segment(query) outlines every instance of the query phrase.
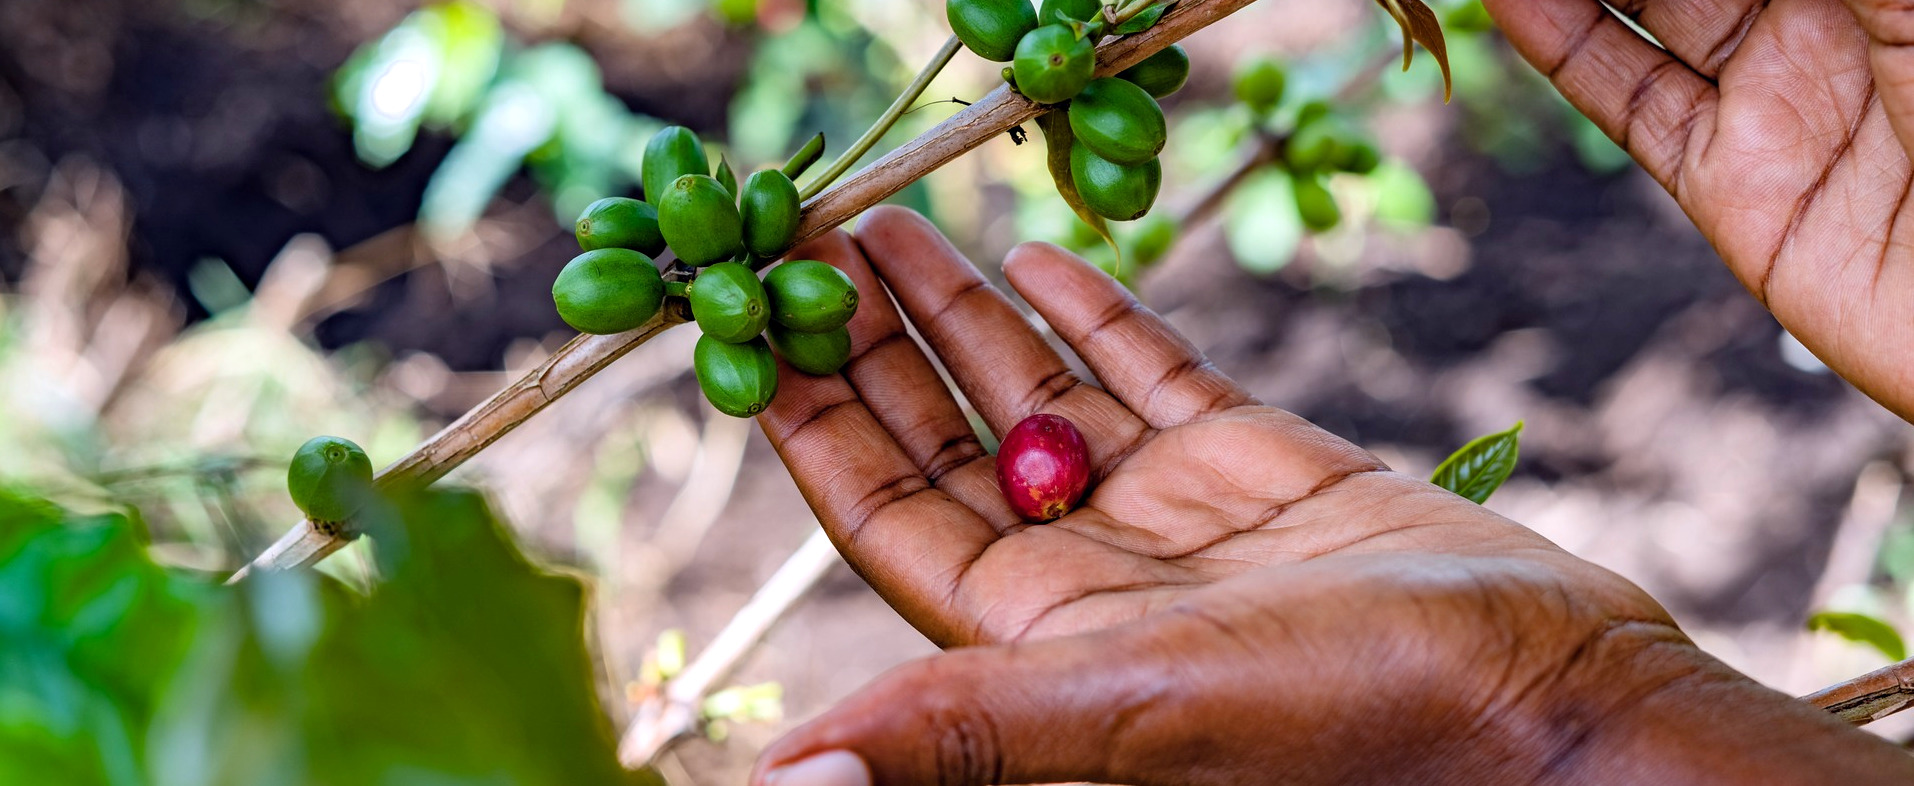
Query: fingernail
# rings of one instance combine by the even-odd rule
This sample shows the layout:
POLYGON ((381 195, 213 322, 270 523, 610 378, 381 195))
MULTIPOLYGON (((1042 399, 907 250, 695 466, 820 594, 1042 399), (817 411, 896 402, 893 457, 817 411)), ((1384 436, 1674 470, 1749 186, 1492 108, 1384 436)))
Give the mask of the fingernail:
POLYGON ((870 786, 872 781, 867 765, 856 755, 846 751, 830 751, 773 770, 767 773, 763 781, 764 786, 870 786))

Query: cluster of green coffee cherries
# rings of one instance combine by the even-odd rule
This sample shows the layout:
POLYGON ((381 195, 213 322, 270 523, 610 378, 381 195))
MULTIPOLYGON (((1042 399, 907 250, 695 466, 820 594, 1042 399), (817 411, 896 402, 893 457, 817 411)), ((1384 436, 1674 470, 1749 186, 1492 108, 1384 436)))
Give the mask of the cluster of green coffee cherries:
POLYGON ((582 251, 557 277, 552 292, 559 315, 582 333, 605 335, 627 332, 645 325, 662 309, 666 295, 685 297, 702 334, 694 352, 694 367, 703 393, 718 410, 735 417, 752 417, 763 411, 776 395, 778 374, 773 350, 796 370, 817 375, 836 373, 850 357, 848 325, 858 306, 859 292, 846 274, 820 261, 792 261, 777 266, 761 279, 757 272, 791 249, 799 229, 800 195, 789 175, 775 168, 756 172, 739 184, 727 161, 720 159, 714 176, 704 147, 691 130, 673 126, 660 131, 647 145, 641 167, 643 190, 653 203, 622 197, 603 198, 587 207, 574 226, 582 251), (653 259, 669 249, 683 265, 672 267, 675 280, 668 283, 653 259))
POLYGON ((1188 55, 1179 45, 1167 48, 1112 78, 1095 79, 1097 41, 1111 32, 1103 0, 1044 0, 1040 12, 1027 0, 948 0, 946 10, 953 31, 969 50, 991 61, 1011 63, 1004 75, 1022 95, 1040 104, 1068 104, 1067 115, 1073 143, 1070 150, 1070 177, 1085 206, 1104 219, 1129 222, 1148 214, 1160 191, 1163 169, 1158 157, 1167 143, 1167 123, 1157 100, 1180 90, 1191 71, 1188 55))
POLYGON ((1327 101, 1313 100, 1298 105, 1292 114, 1281 111, 1287 89, 1287 73, 1279 60, 1259 58, 1245 63, 1237 72, 1234 86, 1237 99, 1246 106, 1261 128, 1279 142, 1279 155, 1273 163, 1289 172, 1298 212, 1304 226, 1315 232, 1326 232, 1341 224, 1342 212, 1325 180, 1339 171, 1364 176, 1375 172, 1384 161, 1375 139, 1327 101))

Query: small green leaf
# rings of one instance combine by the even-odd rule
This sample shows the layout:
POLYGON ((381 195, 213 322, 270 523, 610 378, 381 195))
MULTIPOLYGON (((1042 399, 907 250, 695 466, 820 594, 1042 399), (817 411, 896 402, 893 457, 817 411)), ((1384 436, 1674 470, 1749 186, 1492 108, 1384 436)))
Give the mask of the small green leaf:
POLYGON ((1115 35, 1131 35, 1144 32, 1155 26, 1160 20, 1176 3, 1168 2, 1149 7, 1137 14, 1114 30, 1115 35))
POLYGON ((1907 659, 1907 650, 1903 638, 1892 625, 1878 618, 1860 613, 1824 611, 1812 615, 1807 622, 1807 630, 1830 632, 1848 641, 1869 646, 1896 662, 1907 659))
POLYGON ((1434 484, 1480 504, 1485 503, 1513 472, 1519 457, 1520 434, 1525 426, 1519 423, 1508 431, 1481 437, 1469 443, 1452 455, 1438 467, 1431 480, 1434 484))
POLYGON ((716 179, 735 200, 738 195, 738 183, 735 173, 728 162, 728 156, 721 155, 716 174, 716 179))
POLYGON ((1047 164, 1058 193, 1082 221, 1090 226, 1118 255, 1118 269, 1121 270, 1121 251, 1113 237, 1107 221, 1087 207, 1074 182, 1070 162, 1074 136, 1065 112, 1053 111, 1039 117, 1037 122, 1044 133, 1048 149, 1047 164))

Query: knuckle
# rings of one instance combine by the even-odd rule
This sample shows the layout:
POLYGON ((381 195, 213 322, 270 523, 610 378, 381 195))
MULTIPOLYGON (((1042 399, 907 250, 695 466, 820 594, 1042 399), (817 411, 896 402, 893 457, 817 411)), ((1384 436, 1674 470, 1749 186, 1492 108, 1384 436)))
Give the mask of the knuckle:
POLYGON ((969 685, 970 675, 954 668, 963 658, 959 655, 936 658, 913 665, 901 677, 899 687, 912 697, 918 723, 926 732, 936 783, 942 786, 978 786, 1000 782, 1004 769, 998 719, 978 698, 979 694, 969 685))

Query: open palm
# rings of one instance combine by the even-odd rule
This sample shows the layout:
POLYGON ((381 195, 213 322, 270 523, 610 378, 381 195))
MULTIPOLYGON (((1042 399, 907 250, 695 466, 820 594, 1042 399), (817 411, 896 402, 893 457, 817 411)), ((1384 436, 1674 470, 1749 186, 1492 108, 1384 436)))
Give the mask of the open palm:
MULTIPOLYGON (((841 377, 807 377, 785 369, 781 392, 762 424, 851 562, 910 620, 941 645, 964 645, 1052 637, 1117 625, 1168 607, 1186 596, 1261 568, 1341 554, 1442 551, 1561 553, 1528 531, 1422 482, 1394 474, 1367 453, 1282 410, 1261 406, 1106 275, 1053 246, 1025 246, 1005 264, 1010 278, 1109 390, 1083 382, 1024 317, 920 216, 884 207, 867 216, 855 238, 838 232, 799 251, 847 270, 868 297, 853 326, 853 359, 841 377), (1083 431, 1091 452, 1093 489, 1080 508, 1047 526, 1022 524, 999 494, 994 461, 884 293, 890 291, 991 429, 999 434, 1038 411, 1067 416, 1083 431)), ((1664 618, 1644 596, 1635 616, 1664 618)))
POLYGON ((1799 339, 1846 379, 1905 418, 1914 415, 1914 233, 1910 200, 1914 172, 1902 143, 1914 129, 1914 12, 1894 0, 1626 0, 1611 4, 1637 21, 1661 46, 1642 37, 1595 0, 1488 0, 1488 7, 1523 54, 1672 193, 1744 285, 1799 339))

